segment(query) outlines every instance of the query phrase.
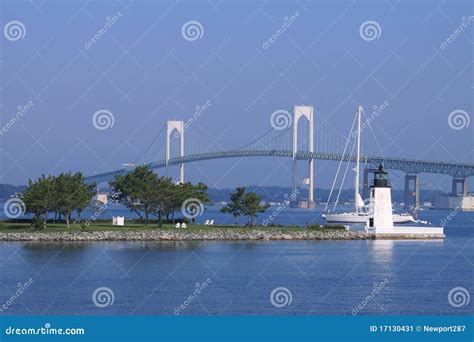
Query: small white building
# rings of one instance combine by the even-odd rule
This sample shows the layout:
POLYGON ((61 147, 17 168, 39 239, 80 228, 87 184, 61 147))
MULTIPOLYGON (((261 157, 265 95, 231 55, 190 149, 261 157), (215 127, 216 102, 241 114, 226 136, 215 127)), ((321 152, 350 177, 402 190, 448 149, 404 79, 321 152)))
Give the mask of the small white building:
POLYGON ((113 216, 113 223, 112 221, 113 226, 124 226, 124 216, 113 216))
POLYGON ((107 194, 103 194, 97 193, 95 197, 94 195, 94 201, 103 204, 107 204, 108 200, 107 194))

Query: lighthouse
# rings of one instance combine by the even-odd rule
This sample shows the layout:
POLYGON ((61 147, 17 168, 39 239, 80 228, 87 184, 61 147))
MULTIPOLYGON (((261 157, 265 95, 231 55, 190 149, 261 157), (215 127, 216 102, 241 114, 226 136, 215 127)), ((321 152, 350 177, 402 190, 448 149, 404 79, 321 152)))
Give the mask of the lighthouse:
POLYGON ((382 165, 380 165, 377 171, 374 172, 374 178, 373 183, 371 186, 371 194, 369 208, 369 213, 367 225, 370 228, 382 227, 387 228, 393 228, 393 215, 392 211, 391 188, 387 172, 385 172, 382 165))
POLYGON ((370 197, 369 212, 366 227, 366 231, 374 234, 376 238, 388 238, 417 239, 442 239, 445 237, 443 227, 438 227, 400 226, 394 226, 391 195, 391 186, 388 174, 384 169, 382 164, 374 173, 374 179, 370 191, 370 197))

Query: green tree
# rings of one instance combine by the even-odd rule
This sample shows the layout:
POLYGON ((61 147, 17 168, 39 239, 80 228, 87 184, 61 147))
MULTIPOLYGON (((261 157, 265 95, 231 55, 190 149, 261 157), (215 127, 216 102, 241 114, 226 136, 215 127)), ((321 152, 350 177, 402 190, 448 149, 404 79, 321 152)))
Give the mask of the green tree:
POLYGON ((78 216, 78 220, 80 220, 80 216, 82 212, 85 208, 89 206, 94 195, 95 189, 95 184, 86 184, 83 177, 82 173, 76 173, 75 175, 76 181, 78 185, 79 191, 76 192, 74 203, 74 208, 77 212, 78 216))
POLYGON ((174 198, 176 198, 176 186, 169 177, 157 177, 153 182, 153 188, 150 192, 150 202, 151 204, 150 209, 153 214, 157 216, 158 220, 158 226, 162 228, 163 217, 173 210, 173 206, 174 198))
POLYGON ((231 193, 230 196, 230 202, 225 205, 225 206, 221 208, 220 212, 231 214, 236 220, 236 225, 240 224, 239 223, 239 219, 243 214, 245 187, 237 187, 235 192, 231 193))
POLYGON ((93 191, 94 185, 89 185, 84 183, 84 179, 81 173, 72 174, 70 173, 61 173, 59 176, 43 175, 35 181, 30 179, 28 188, 22 193, 21 197, 24 202, 26 207, 26 211, 34 214, 33 220, 35 227, 40 228, 46 227, 49 212, 55 212, 55 218, 62 214, 65 218, 67 226, 69 229, 71 216, 73 211, 77 209, 78 215, 88 205, 94 193, 93 191))
POLYGON ((261 205, 261 197, 254 192, 250 192, 244 195, 243 202, 243 214, 249 217, 249 226, 252 227, 255 225, 255 220, 257 216, 257 213, 264 212, 270 207, 268 204, 264 205, 261 205))
POLYGON ((47 223, 48 213, 56 207, 57 200, 55 194, 54 178, 49 175, 47 176, 43 175, 34 181, 29 178, 28 184, 28 188, 21 194, 21 198, 25 204, 27 214, 31 212, 34 216, 33 222, 36 222, 34 226, 38 229, 45 228, 47 223), (38 223, 42 221, 42 226, 38 223))
POLYGON ((88 206, 94 194, 94 184, 85 184, 84 179, 81 173, 72 174, 69 172, 67 173, 62 173, 56 177, 53 178, 54 185, 55 205, 55 210, 65 218, 67 227, 68 229, 70 226, 70 222, 73 210, 77 210, 79 216, 83 209, 88 206))
MULTIPOLYGON (((167 215, 171 215, 174 220, 174 215, 176 211, 181 211, 184 205, 187 200, 196 199, 191 202, 195 204, 199 201, 199 204, 203 205, 210 202, 210 199, 207 193, 208 186, 202 183, 199 183, 195 185, 189 182, 181 184, 173 184, 171 189, 171 193, 168 198, 164 211, 167 215)), ((196 211, 198 210, 197 206, 190 206, 186 208, 189 213, 192 217, 192 222, 195 222, 195 218, 199 213, 196 211)))
POLYGON ((116 193, 120 193, 120 197, 128 208, 139 216, 141 221, 148 225, 149 215, 154 209, 157 194, 157 175, 146 166, 139 166, 133 170, 133 171, 122 176, 116 176, 114 181, 110 183, 116 193))

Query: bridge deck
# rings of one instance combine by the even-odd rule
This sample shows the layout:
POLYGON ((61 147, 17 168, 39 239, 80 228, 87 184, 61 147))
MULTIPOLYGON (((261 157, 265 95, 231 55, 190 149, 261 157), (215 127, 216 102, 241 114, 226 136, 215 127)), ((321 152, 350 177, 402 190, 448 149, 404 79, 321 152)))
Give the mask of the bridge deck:
MULTIPOLYGON (((413 174, 424 173, 434 173, 451 175, 456 178, 464 178, 474 175, 474 164, 452 163, 437 161, 431 161, 397 158, 388 158, 376 156, 365 156, 361 158, 361 162, 366 164, 370 167, 376 167, 383 162, 385 169, 399 170, 404 172, 413 174)), ((245 157, 282 157, 293 158, 293 151, 285 150, 231 150, 189 155, 170 159, 167 164, 165 160, 154 162, 147 164, 153 169, 157 169, 165 167, 168 165, 178 165, 182 163, 187 163, 205 160, 245 157)), ((339 161, 340 160, 351 162, 355 162, 355 156, 327 153, 297 152, 294 157, 299 160, 306 160, 311 159, 339 161)), ((121 175, 125 173, 125 169, 117 170, 86 177, 86 181, 90 183, 99 183, 113 180, 116 175, 121 175)))

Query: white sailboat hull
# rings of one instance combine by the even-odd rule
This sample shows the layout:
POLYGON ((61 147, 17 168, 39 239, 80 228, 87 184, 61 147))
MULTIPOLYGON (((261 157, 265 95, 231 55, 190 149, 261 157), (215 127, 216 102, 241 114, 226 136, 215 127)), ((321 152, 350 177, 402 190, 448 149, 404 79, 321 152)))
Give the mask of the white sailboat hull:
MULTIPOLYGON (((322 214, 323 218, 328 222, 333 223, 366 223, 368 218, 368 213, 363 213, 365 212, 360 213, 350 212, 351 213, 331 214, 322 214)), ((406 223, 414 220, 413 216, 406 214, 393 214, 393 223, 406 223)))

